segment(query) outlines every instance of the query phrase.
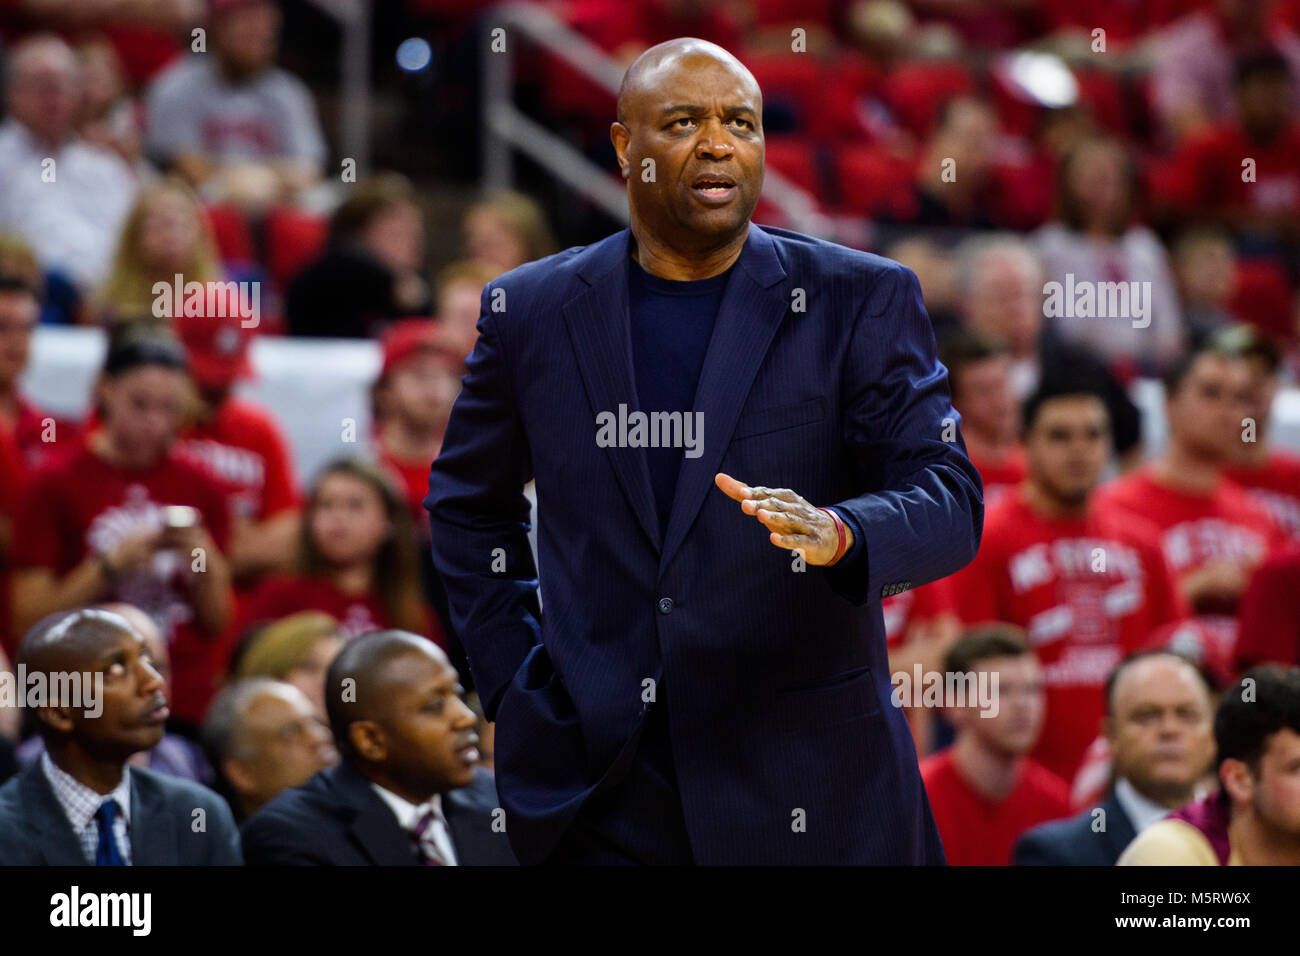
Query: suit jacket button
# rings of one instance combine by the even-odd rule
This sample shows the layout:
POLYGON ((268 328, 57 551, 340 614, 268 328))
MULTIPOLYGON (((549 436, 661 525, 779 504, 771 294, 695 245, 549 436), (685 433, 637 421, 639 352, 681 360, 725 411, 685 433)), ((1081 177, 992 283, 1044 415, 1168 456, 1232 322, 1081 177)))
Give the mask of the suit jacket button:
POLYGON ((674 608, 674 603, 672 599, 667 597, 659 599, 657 607, 660 613, 666 615, 670 614, 674 608))

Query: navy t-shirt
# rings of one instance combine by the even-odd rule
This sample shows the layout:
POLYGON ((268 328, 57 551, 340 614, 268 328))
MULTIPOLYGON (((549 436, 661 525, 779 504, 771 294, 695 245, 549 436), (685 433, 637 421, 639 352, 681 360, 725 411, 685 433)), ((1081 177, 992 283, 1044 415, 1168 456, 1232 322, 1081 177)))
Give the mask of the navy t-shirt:
MULTIPOLYGON (((682 412, 683 418, 693 413, 695 395, 715 321, 734 265, 719 275, 700 280, 686 281, 669 280, 649 273, 629 256, 629 295, 632 355, 639 410, 648 416, 655 412, 682 412)), ((662 532, 666 532, 684 447, 645 447, 645 452, 662 532)), ((698 442, 698 430, 691 435, 698 442)))

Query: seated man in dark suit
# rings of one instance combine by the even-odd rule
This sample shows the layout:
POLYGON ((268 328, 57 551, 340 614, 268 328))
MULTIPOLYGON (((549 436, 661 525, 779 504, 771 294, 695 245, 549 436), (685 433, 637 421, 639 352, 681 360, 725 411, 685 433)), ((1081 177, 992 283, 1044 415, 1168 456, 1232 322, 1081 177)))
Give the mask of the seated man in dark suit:
POLYGON ((41 758, 0 789, 0 865, 238 865, 242 862, 236 829, 228 807, 216 794, 196 784, 127 764, 133 754, 153 748, 162 737, 169 713, 161 676, 152 666, 144 640, 122 616, 102 609, 86 608, 49 615, 34 627, 20 645, 16 662, 26 670, 26 688, 31 689, 33 675, 42 674, 51 696, 40 702, 36 712, 46 751, 41 758), (65 675, 81 679, 79 686, 62 680, 65 675))
POLYGON ((327 711, 342 763, 319 773, 302 786, 286 790, 255 813, 243 826, 241 839, 249 865, 514 865, 492 775, 479 769, 475 714, 461 701, 458 675, 443 652, 430 641, 407 632, 387 631, 363 635, 350 641, 331 663, 326 680, 327 711))
POLYGON ((1202 673, 1185 659, 1170 651, 1158 650, 1133 654, 1118 666, 1107 679, 1105 732, 1111 749, 1114 784, 1107 799, 1079 816, 1038 826, 1024 833, 1014 852, 1015 865, 1112 866, 1137 833, 1200 796, 1215 753, 1213 693, 1202 673))

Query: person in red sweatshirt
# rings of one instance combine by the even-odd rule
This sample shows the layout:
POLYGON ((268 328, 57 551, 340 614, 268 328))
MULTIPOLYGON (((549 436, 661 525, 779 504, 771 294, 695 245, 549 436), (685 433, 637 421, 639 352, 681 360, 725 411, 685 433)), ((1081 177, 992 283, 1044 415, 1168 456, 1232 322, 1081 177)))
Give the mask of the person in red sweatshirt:
POLYGON ((1159 529, 1162 548, 1184 596, 1196 616, 1194 628, 1179 627, 1178 647, 1195 658, 1221 686, 1233 678, 1237 630, 1235 614, 1252 572, 1285 538, 1273 519, 1223 474, 1248 430, 1242 423, 1249 411, 1246 365, 1239 352, 1214 340, 1171 365, 1164 375, 1165 404, 1169 433, 1168 445, 1154 461, 1102 486, 1096 495, 1098 506, 1153 523, 1159 529))
POLYGON ((113 336, 96 394, 100 426, 66 463, 56 464, 35 476, 26 492, 16 520, 13 553, 13 631, 20 634, 49 613, 107 601, 131 603, 151 616, 169 640, 173 671, 173 718, 182 724, 197 725, 225 664, 222 638, 232 615, 232 590, 225 552, 230 522, 224 494, 207 473, 176 455, 173 447, 189 388, 184 353, 179 343, 159 330, 127 327, 113 336))
POLYGON ((964 328, 955 331, 946 339, 941 350, 941 361, 948 368, 953 404, 961 416, 962 433, 970 459, 980 473, 983 483, 986 508, 994 503, 1003 493, 1019 484, 1027 476, 1024 451, 1019 442, 1019 417, 1016 397, 1012 387, 1012 361, 1009 348, 1000 341, 964 328))
POLYGON ((1070 815, 1067 783, 1027 756, 1042 726, 1045 701, 1042 668, 1019 632, 1009 625, 992 625, 968 632, 951 648, 945 660, 944 675, 971 675, 990 692, 985 700, 967 698, 963 707, 948 701, 948 717, 957 729, 953 746, 922 760, 920 768, 933 814, 950 866, 1010 866, 1015 842, 1024 831, 1040 823, 1070 815))
POLYGON ((292 567, 299 530, 298 495, 289 444, 275 416, 262 407, 232 394, 235 383, 252 375, 249 350, 255 329, 243 327, 240 317, 179 316, 174 321, 187 355, 189 371, 198 399, 176 442, 178 453, 211 473, 225 491, 232 518, 231 566, 237 584, 242 590, 254 584, 258 576, 292 567))
POLYGON ((1300 543, 1300 455, 1278 450, 1270 439, 1271 409, 1278 390, 1282 364, 1280 352, 1273 342, 1249 326, 1236 326, 1221 332, 1218 340, 1239 352, 1245 361, 1248 377, 1248 407, 1246 421, 1254 423, 1254 434, 1236 445, 1234 460, 1225 471, 1226 476, 1244 488, 1257 504, 1267 510, 1290 538, 1300 543))
POLYGON ((967 625, 990 621, 1010 622, 1024 629, 1046 676, 1047 713, 1044 731, 1032 755, 1052 771, 1070 781, 1100 730, 1105 711, 1104 688, 1106 677, 1125 656, 1145 645, 1156 628, 1184 616, 1185 609, 1160 548, 1157 530, 1136 518, 1096 504, 1091 495, 1112 452, 1107 410, 1101 390, 1087 378, 1044 380, 1024 405, 1024 440, 1030 474, 1024 482, 987 509, 981 547, 973 563, 947 580, 953 608, 967 625))

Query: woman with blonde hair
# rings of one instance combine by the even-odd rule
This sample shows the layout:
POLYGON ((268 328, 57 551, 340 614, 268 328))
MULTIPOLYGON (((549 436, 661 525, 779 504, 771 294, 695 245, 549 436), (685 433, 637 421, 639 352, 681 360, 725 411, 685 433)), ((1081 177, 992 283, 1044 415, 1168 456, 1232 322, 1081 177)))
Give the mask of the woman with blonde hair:
POLYGON ((499 275, 520 265, 559 251, 542 207, 527 195, 513 191, 505 191, 490 196, 473 204, 465 213, 463 227, 467 257, 490 267, 499 275))
POLYGON ((344 638, 338 621, 329 614, 319 611, 307 610, 283 617, 252 632, 237 651, 232 670, 235 678, 266 677, 287 682, 301 689, 324 718, 325 714, 325 678, 329 665, 344 643, 344 638))
POLYGON ((182 283, 220 281, 224 279, 215 241, 207 216, 196 194, 179 179, 168 178, 141 189, 124 225, 110 272, 92 301, 92 317, 109 326, 137 316, 154 314, 154 283, 166 282, 169 288, 174 287, 176 274, 182 275, 182 283))

